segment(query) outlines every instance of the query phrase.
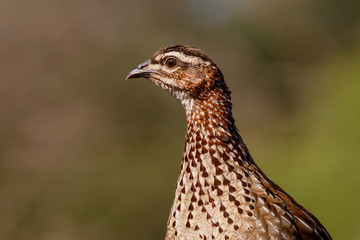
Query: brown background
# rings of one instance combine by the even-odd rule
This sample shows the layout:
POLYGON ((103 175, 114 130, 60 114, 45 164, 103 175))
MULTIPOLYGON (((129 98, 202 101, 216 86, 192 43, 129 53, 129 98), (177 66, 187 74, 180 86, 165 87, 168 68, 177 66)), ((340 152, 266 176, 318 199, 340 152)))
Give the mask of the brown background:
POLYGON ((181 103, 143 78, 124 82, 127 72, 150 56, 162 46, 181 43, 197 46, 209 54, 220 67, 233 94, 234 114, 239 129, 258 165, 276 182, 319 218, 335 239, 360 239, 360 160, 360 1, 320 0, 231 1, 199 0, 176 1, 54 0, 1 0, 0 6, 0 240, 160 239, 164 237, 167 217, 171 205, 182 152, 185 132, 185 118, 181 103))

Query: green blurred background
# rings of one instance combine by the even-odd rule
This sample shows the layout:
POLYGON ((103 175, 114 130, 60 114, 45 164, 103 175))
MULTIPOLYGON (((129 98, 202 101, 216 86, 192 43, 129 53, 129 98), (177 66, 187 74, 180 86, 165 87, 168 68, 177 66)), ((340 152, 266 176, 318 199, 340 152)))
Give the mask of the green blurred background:
POLYGON ((360 13, 360 1, 318 0, 230 1, 200 0, 196 1, 80 0, 32 0, 0 0, 0 240, 32 240, 163 239, 168 215, 171 206, 182 153, 186 125, 184 110, 179 102, 147 80, 139 79, 124 82, 127 72, 150 56, 161 47, 171 44, 187 44, 199 47, 211 56, 221 69, 232 92, 235 119, 242 135, 259 166, 276 182, 320 219, 334 239, 360 239, 360 13))

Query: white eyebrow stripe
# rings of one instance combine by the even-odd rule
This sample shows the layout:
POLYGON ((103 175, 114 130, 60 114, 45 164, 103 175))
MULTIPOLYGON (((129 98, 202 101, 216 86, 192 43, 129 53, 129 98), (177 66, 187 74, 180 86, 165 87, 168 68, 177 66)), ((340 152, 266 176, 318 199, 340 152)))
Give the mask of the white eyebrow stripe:
POLYGON ((208 61, 204 60, 199 57, 192 56, 186 55, 183 53, 175 51, 171 51, 157 57, 156 60, 159 61, 161 60, 159 59, 165 57, 169 56, 173 56, 177 58, 181 61, 186 63, 190 63, 194 65, 199 65, 205 63, 207 64, 205 65, 209 65, 212 64, 208 61))

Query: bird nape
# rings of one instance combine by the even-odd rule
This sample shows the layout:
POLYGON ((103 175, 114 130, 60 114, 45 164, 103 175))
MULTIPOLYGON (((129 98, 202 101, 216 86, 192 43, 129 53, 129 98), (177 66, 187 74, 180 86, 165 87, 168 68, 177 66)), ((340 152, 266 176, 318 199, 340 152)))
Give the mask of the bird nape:
POLYGON ((308 240, 313 239, 331 239, 329 234, 316 217, 300 205, 283 190, 269 179, 254 162, 235 125, 231 110, 232 106, 230 94, 221 72, 212 59, 199 49, 183 45, 175 45, 160 49, 148 60, 136 67, 127 75, 127 79, 144 77, 148 79, 167 91, 181 101, 186 111, 187 125, 187 133, 185 139, 185 151, 182 158, 180 175, 178 179, 174 202, 170 214, 167 225, 166 240, 175 239, 300 239, 308 240))

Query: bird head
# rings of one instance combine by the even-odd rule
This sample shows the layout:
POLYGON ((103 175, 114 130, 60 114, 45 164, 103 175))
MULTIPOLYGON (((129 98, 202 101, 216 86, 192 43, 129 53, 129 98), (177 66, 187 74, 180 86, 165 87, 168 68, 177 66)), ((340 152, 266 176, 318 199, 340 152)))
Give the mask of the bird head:
POLYGON ((225 90, 225 92, 229 92, 224 82, 223 77, 221 72, 214 62, 203 52, 200 49, 184 45, 176 45, 163 48, 157 52, 148 60, 140 64, 128 73, 126 79, 139 78, 147 78, 180 100, 187 109, 192 105, 194 101, 199 101, 210 98, 212 96, 217 92, 223 92, 220 90, 225 90))

